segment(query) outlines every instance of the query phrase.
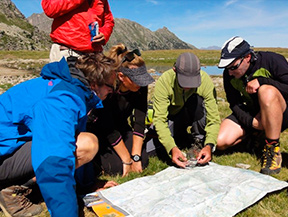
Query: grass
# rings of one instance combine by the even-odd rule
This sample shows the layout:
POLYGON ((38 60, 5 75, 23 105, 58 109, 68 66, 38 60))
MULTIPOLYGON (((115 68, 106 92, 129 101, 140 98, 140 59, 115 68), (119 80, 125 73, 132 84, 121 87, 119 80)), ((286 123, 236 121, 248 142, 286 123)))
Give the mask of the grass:
POLYGON ((0 60, 2 59, 9 60, 26 59, 36 59, 34 60, 43 59, 48 59, 49 57, 49 51, 30 51, 26 50, 14 51, 0 50, 0 60))
MULTIPOLYGON (((265 217, 273 217, 288 216, 287 211, 288 198, 287 195, 287 190, 282 191, 267 195, 266 197, 255 204, 235 216, 238 217, 256 217, 260 216, 265 217)), ((250 170, 256 171, 260 171, 260 161, 256 155, 236 150, 237 151, 224 153, 218 152, 215 153, 212 161, 221 165, 234 166, 238 163, 243 163, 251 165, 250 170)), ((114 180, 120 184, 136 178, 155 174, 160 171, 168 167, 165 163, 161 161, 156 157, 151 157, 149 165, 141 174, 133 173, 129 174, 127 177, 102 175, 99 179, 106 180, 114 180)), ((172 51, 147 51, 143 52, 143 57, 148 65, 151 64, 163 65, 165 67, 172 66, 179 54, 188 50, 174 50, 172 51)), ((286 130, 281 135, 280 142, 281 140, 281 147, 283 159, 283 167, 280 173, 272 176, 280 180, 287 181, 288 177, 288 131, 286 130)), ((19 52, 5 51, 0 51, 0 58, 5 59, 5 56, 11 58, 24 58, 31 59, 48 58, 48 53, 44 52, 33 52, 23 51, 19 52)), ((220 54, 220 51, 190 50, 197 55, 203 64, 210 65, 216 65, 220 54)), ((223 88, 222 83, 220 85, 216 85, 216 89, 219 101, 218 102, 220 115, 222 119, 227 116, 230 112, 223 88)), ((274 51, 283 54, 287 59, 288 55, 288 49, 276 48, 263 48, 260 50, 265 50, 274 51)), ((85 209, 85 216, 93 216, 95 215, 85 209)), ((44 217, 49 216, 47 210, 40 215, 40 217, 44 217)), ((0 212, 0 217, 4 217, 3 213, 0 212)), ((213 80, 214 80, 220 77, 215 76, 213 80)))

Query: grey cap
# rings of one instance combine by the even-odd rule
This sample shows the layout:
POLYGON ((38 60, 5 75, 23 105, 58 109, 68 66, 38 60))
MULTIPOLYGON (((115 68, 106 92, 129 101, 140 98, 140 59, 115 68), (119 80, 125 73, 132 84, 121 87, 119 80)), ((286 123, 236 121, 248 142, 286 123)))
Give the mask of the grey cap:
POLYGON ((198 58, 195 54, 188 52, 187 53, 183 53, 178 57, 174 66, 176 72, 179 85, 184 88, 194 88, 199 87, 201 83, 200 66, 200 62, 198 58))

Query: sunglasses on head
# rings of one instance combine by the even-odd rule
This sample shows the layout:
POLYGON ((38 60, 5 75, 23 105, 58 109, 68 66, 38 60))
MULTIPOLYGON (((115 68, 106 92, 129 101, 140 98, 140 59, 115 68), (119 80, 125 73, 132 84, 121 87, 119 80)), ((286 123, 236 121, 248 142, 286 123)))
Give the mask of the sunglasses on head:
POLYGON ((236 65, 230 67, 226 67, 226 69, 232 71, 238 69, 242 62, 243 62, 244 58, 245 57, 242 57, 240 62, 236 65))
POLYGON ((125 61, 132 62, 130 61, 134 60, 135 56, 134 54, 138 55, 136 56, 141 56, 140 50, 139 49, 135 49, 131 51, 126 54, 123 58, 121 62, 122 63, 124 63, 125 61))

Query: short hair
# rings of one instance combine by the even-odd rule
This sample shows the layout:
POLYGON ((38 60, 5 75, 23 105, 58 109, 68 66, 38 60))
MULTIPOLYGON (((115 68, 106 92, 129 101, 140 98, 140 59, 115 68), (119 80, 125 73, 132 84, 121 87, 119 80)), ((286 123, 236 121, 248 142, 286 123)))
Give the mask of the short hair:
POLYGON ((109 79, 116 71, 115 61, 111 58, 108 57, 101 53, 88 53, 79 57, 76 63, 76 67, 82 71, 89 82, 91 84, 95 84, 99 86, 101 86, 105 84, 109 79))

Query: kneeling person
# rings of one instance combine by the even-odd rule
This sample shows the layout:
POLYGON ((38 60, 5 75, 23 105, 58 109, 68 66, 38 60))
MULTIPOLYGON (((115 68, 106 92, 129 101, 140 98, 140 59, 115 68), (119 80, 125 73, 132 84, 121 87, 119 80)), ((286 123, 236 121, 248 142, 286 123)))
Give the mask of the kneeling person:
POLYGON ((216 92, 212 81, 208 74, 200 69, 200 62, 197 56, 192 53, 183 53, 178 58, 173 68, 163 73, 157 81, 155 87, 153 102, 153 108, 154 112, 153 123, 156 129, 160 143, 164 146, 167 152, 172 155, 172 161, 180 167, 185 168, 187 160, 179 148, 187 148, 191 147, 191 143, 198 143, 199 140, 203 147, 197 158, 199 164, 204 164, 210 161, 212 157, 212 153, 215 149, 217 135, 219 130, 220 120, 216 98, 216 92), (168 124, 168 120, 172 120, 174 124, 172 131, 175 131, 172 137, 168 124), (187 134, 187 127, 191 132, 187 134))

